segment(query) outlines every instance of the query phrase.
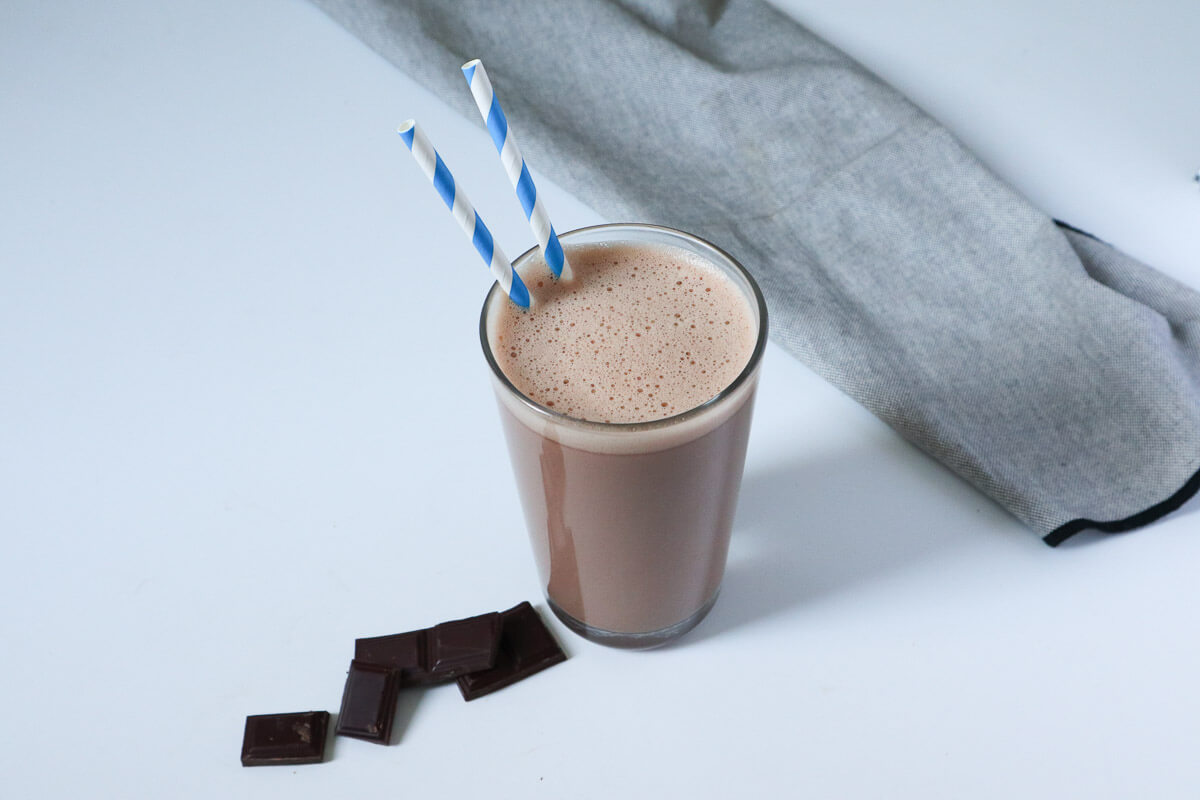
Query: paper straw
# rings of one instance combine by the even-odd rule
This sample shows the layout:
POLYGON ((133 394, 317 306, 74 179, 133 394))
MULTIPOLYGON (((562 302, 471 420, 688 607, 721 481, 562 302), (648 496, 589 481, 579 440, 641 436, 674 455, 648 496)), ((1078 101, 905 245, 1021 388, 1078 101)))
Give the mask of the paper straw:
POLYGON ((517 305, 527 308, 530 304, 530 295, 524 283, 492 236, 488 229, 461 188, 457 186, 451 173, 423 131, 414 120, 408 120, 398 128, 398 132, 410 150, 418 165, 435 188, 461 228, 473 242, 475 248, 495 277, 501 288, 517 305))
POLYGON ((555 277, 568 281, 572 279, 572 273, 556 234, 502 110, 495 96, 489 79, 481 61, 477 59, 464 64, 462 69, 476 104, 485 122, 508 177, 515 190, 547 263, 555 277))

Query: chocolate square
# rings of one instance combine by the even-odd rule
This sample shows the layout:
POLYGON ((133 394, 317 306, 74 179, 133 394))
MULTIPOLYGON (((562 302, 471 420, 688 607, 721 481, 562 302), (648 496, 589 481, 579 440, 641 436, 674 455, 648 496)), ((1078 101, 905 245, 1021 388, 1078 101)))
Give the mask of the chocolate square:
POLYGON ((329 714, 324 710, 294 713, 254 715, 246 718, 241 760, 243 766, 307 764, 322 762, 324 755, 329 714))
POLYGON ((426 639, 424 629, 409 632, 377 637, 357 639, 355 645, 355 660, 387 667, 397 671, 406 672, 422 669, 426 659, 426 639))
POLYGON ((465 700, 469 701, 509 686, 542 670, 566 660, 566 656, 536 610, 526 601, 501 614, 501 630, 500 647, 494 667, 458 677, 458 686, 465 700))
POLYGON ((472 672, 489 668, 494 665, 498 654, 501 631, 501 618, 499 613, 493 612, 487 614, 456 621, 441 623, 430 630, 427 638, 429 655, 428 666, 430 672, 448 679, 472 672))
POLYGON ((354 737, 387 745, 390 736, 396 707, 397 693, 399 686, 399 674, 387 667, 355 660, 351 662, 336 731, 338 735, 354 737))
POLYGON ((497 658, 501 625, 499 612, 491 612, 479 616, 442 623, 434 627, 386 636, 356 639, 355 660, 387 667, 399 673, 404 686, 430 685, 450 681, 465 673, 491 667, 497 658))

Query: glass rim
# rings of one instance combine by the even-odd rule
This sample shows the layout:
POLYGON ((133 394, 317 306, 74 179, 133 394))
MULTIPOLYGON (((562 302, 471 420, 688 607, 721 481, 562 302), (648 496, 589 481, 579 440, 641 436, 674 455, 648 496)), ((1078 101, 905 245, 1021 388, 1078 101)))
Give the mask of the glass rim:
MULTIPOLYGON (((723 249, 700 237, 674 228, 646 223, 606 223, 573 229, 557 236, 565 243, 577 235, 595 232, 648 231, 682 239, 718 257, 709 256, 709 261, 726 261, 749 287, 758 316, 755 346, 745 366, 731 382, 715 395, 701 404, 671 416, 647 421, 614 423, 589 420, 571 416, 538 403, 521 392, 506 376, 496 360, 488 339, 488 310, 497 297, 505 297, 498 283, 494 283, 485 298, 480 316, 479 334, 485 358, 495 378, 530 411, 556 424, 607 432, 638 432, 671 426, 700 415, 715 407, 746 384, 755 373, 764 354, 768 333, 768 318, 765 300, 757 281, 739 261, 723 249)), ((538 251, 536 244, 512 261, 514 269, 538 251)))

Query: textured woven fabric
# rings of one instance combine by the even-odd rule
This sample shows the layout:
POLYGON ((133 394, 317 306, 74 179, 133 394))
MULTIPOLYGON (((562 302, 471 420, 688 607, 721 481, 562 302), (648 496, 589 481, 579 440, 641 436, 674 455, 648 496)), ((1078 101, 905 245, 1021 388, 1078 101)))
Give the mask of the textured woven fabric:
POLYGON ((1200 295, 1091 237, 1055 224, 978 162, 948 131, 854 61, 765 3, 607 0, 313 0, 335 19, 469 117, 477 116, 459 67, 470 58, 483 58, 530 161, 613 221, 646 221, 692 231, 731 252, 758 278, 767 297, 775 341, 1055 544, 1085 526, 1117 531, 1146 523, 1185 501, 1200 480, 1200 295))

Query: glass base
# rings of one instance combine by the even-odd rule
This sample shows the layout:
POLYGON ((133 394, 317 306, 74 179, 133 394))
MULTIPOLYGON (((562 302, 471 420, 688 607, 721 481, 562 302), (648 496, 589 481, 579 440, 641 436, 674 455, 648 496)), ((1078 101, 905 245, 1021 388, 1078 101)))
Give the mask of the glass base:
POLYGON ((711 610, 715 603, 719 594, 719 589, 710 599, 692 615, 680 622, 665 628, 643 633, 632 633, 616 632, 594 627, 575 618, 563 610, 551 599, 547 597, 547 604, 554 613, 570 630, 588 640, 611 647, 626 649, 649 649, 663 645, 681 636, 697 626, 711 610))

